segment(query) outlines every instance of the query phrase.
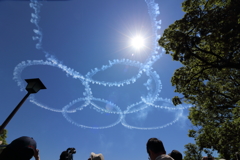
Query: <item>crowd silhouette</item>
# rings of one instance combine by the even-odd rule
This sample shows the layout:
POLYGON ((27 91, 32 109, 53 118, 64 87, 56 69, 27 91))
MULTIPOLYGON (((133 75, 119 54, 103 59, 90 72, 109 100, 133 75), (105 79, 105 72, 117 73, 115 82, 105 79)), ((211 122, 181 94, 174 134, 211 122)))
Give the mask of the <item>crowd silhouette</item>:
MULTIPOLYGON (((22 136, 14 140, 9 144, 5 146, 3 147, 5 147, 0 154, 0 160, 29 160, 34 157, 35 159, 36 160, 40 160, 40 153, 38 148, 37 150, 37 142, 31 137, 26 136, 22 136)), ((149 160, 182 160, 182 155, 179 151, 175 150, 171 150, 173 151, 167 155, 162 141, 156 138, 150 138, 147 142, 146 147, 149 158, 149 160)), ((76 153, 76 152, 75 148, 69 148, 65 151, 63 151, 60 155, 60 160, 73 160, 73 156, 72 155, 76 153)), ((104 160, 104 157, 102 153, 97 154, 93 152, 89 156, 88 160, 104 160)))
MULTIPOLYGON (((1 145, 3 141, 0 141, 0 160, 29 160, 34 157, 35 159, 36 160, 40 160, 40 153, 38 148, 37 150, 37 142, 31 137, 26 136, 22 136, 12 141, 10 144, 6 145, 1 145)), ((149 157, 147 158, 150 160, 183 160, 183 158, 182 153, 177 150, 172 150, 168 155, 165 149, 164 145, 162 141, 156 138, 151 138, 147 141, 146 146, 146 151, 149 157)), ((73 156, 76 152, 76 148, 69 148, 65 151, 63 151, 60 155, 60 159, 58 160, 73 160, 73 156)), ((93 152, 91 152, 89 158, 85 158, 88 160, 104 160, 104 157, 102 153, 97 154, 93 152)), ((215 160, 213 159, 215 158, 210 155, 202 157, 202 160, 215 160)), ((240 160, 239 155, 240 154, 236 153, 236 160, 240 160)), ((224 159, 219 159, 222 160, 226 160, 224 159)))

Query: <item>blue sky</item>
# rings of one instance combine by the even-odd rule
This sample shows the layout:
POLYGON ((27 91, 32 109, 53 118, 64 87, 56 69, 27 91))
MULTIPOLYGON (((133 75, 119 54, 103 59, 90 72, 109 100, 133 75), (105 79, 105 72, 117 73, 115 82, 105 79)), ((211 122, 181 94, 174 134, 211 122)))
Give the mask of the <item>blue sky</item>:
POLYGON ((181 10, 182 0, 155 0, 154 5, 158 4, 159 9, 148 7, 150 1, 138 0, 92 0, 84 1, 73 0, 69 1, 43 1, 36 19, 39 21, 35 24, 30 22, 31 14, 35 13, 34 9, 29 7, 29 1, 0 1, 0 74, 1 94, 0 121, 3 122, 26 93, 24 79, 35 78, 40 78, 47 88, 30 97, 23 105, 7 126, 8 134, 7 140, 9 144, 13 139, 23 136, 30 136, 37 140, 42 159, 57 159, 62 151, 70 147, 75 147, 77 151, 73 159, 87 159, 91 152, 102 153, 106 159, 118 160, 123 159, 148 159, 145 146, 148 139, 152 137, 156 137, 162 140, 168 153, 175 149, 183 152, 185 144, 194 141, 186 136, 192 125, 187 118, 188 109, 177 109, 168 101, 177 94, 170 82, 175 69, 181 66, 178 62, 173 62, 171 56, 164 54, 161 47, 158 51, 154 46, 156 42, 156 26, 152 25, 153 20, 152 14, 159 10, 160 14, 156 17, 157 21, 161 20, 161 29, 157 30, 157 34, 161 35, 166 28, 176 20, 181 18, 184 14, 181 10), (141 34, 145 43, 141 49, 137 49, 131 46, 131 39, 141 34), (163 55, 155 62, 152 57, 156 50, 157 55, 163 55), (36 24, 41 28, 41 35, 37 35, 33 30, 38 28, 36 24), (152 58, 151 69, 143 71, 152 58), (13 80, 13 72, 17 76, 18 80, 13 80), (41 48, 37 49, 35 44, 41 44, 41 48), (43 41, 32 39, 37 36, 43 41), (130 84, 126 84, 127 80, 131 80, 130 84), (21 81, 21 87, 16 83, 21 81), (104 65, 110 67, 102 69, 104 65), (71 75, 70 70, 75 71, 71 75), (140 77, 136 78, 141 71, 140 77))

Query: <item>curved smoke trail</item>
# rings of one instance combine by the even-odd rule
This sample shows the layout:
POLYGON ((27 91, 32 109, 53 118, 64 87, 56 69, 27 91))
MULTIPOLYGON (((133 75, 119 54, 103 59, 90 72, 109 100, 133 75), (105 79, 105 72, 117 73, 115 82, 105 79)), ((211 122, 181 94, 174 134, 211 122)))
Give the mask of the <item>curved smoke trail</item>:
POLYGON ((154 72, 152 66, 162 55, 162 51, 160 51, 160 47, 158 46, 157 42, 160 37, 158 32, 161 27, 161 20, 157 20, 157 18, 160 13, 158 4, 153 0, 145 0, 147 6, 153 32, 155 36, 152 40, 152 48, 151 53, 144 63, 127 59, 115 59, 111 61, 110 60, 108 65, 104 65, 100 68, 95 68, 90 71, 85 75, 83 75, 71 68, 63 64, 59 61, 53 56, 43 49, 42 44, 43 35, 42 30, 39 25, 40 17, 40 9, 42 5, 38 0, 31 0, 29 5, 35 12, 31 14, 31 18, 30 22, 32 23, 37 27, 33 31, 35 34, 32 39, 37 41, 36 45, 36 49, 41 50, 45 54, 46 60, 32 60, 24 61, 20 63, 15 67, 13 75, 14 80, 16 81, 21 90, 24 90, 24 83, 21 78, 21 74, 24 69, 31 66, 38 65, 43 65, 47 66, 56 67, 60 69, 68 75, 75 79, 79 79, 85 88, 83 95, 86 97, 79 98, 74 100, 67 105, 60 109, 55 109, 45 105, 37 101, 37 99, 32 94, 29 101, 38 106, 51 111, 58 112, 62 113, 66 120, 75 125, 84 128, 99 129, 103 129, 107 128, 112 127, 120 123, 127 128, 148 130, 153 129, 160 129, 171 125, 179 120, 183 113, 183 109, 189 108, 185 106, 173 107, 156 105, 155 103, 159 101, 169 104, 173 106, 171 101, 168 99, 164 99, 159 96, 162 86, 159 76, 155 70, 154 72), (142 97, 140 101, 133 104, 127 106, 127 109, 123 110, 115 104, 107 100, 94 97, 91 89, 90 84, 94 84, 111 87, 115 86, 120 87, 127 85, 130 85, 136 82, 143 74, 148 77, 147 81, 144 85, 148 92, 146 96, 142 97), (139 127, 133 126, 128 124, 125 117, 133 113, 139 113, 140 111, 144 111, 150 107, 168 110, 174 110, 178 111, 176 118, 172 121, 164 125, 153 127, 139 127), (114 122, 108 125, 104 126, 96 127, 83 125, 76 122, 68 115, 74 113, 90 106, 98 112, 103 113, 101 112, 118 115, 118 119, 114 122), (138 73, 130 78, 122 81, 116 82, 108 82, 95 80, 94 77, 98 72, 102 72, 114 66, 115 65, 126 65, 138 68, 138 73), (110 111, 97 105, 93 102, 99 102, 108 104, 112 106, 113 110, 110 111), (79 107, 74 109, 70 109, 73 105, 80 102, 85 102, 79 107))

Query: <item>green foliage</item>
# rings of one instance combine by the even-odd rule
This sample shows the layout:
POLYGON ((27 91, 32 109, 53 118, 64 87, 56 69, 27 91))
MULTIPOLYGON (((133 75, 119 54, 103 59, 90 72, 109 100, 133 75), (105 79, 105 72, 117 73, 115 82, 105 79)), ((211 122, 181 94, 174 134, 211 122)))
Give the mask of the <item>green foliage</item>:
POLYGON ((201 160, 202 158, 202 150, 200 150, 200 148, 195 144, 189 143, 187 144, 183 147, 187 150, 185 151, 184 152, 185 156, 184 156, 183 160, 201 160))
POLYGON ((0 134, 0 141, 2 141, 2 145, 6 145, 7 144, 6 140, 7 136, 7 130, 5 129, 4 128, 3 133, 0 134))
MULTIPOLYGON (((183 18, 170 25, 168 29, 165 30, 163 35, 159 41, 159 45, 165 48, 167 54, 171 54, 174 60, 182 62, 183 66, 175 71, 171 81, 173 86, 176 86, 176 92, 183 94, 185 102, 194 105, 190 109, 189 118, 194 126, 198 128, 189 132, 189 136, 196 140, 196 145, 202 148, 210 148, 218 151, 221 157, 228 159, 233 159, 235 152, 239 151, 240 141, 240 52, 240 0, 187 0, 182 3, 183 9, 186 13, 183 18)), ((181 99, 175 96, 172 101, 176 105, 181 103, 181 99)))
POLYGON ((175 106, 179 105, 177 104, 182 104, 182 103, 179 97, 177 96, 176 96, 172 98, 172 101, 175 106))
MULTIPOLYGON (((2 141, 2 144, 0 144, 1 145, 6 145, 7 144, 6 140, 7 136, 7 131, 5 128, 2 133, 0 135, 0 141, 2 141)), ((0 148, 0 153, 1 153, 3 148, 0 148)))

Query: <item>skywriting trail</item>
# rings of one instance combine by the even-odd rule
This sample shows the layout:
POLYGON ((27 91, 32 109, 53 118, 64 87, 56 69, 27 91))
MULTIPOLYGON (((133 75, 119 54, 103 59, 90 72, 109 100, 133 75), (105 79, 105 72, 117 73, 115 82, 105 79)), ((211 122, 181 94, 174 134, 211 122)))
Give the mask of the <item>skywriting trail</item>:
POLYGON ((49 66, 58 68, 63 71, 66 75, 79 80, 85 88, 83 93, 84 97, 80 97, 70 102, 61 109, 56 109, 45 105, 40 102, 31 94, 30 102, 45 109, 55 112, 59 112, 71 123, 79 127, 94 129, 103 129, 112 127, 120 123, 127 128, 147 130, 154 129, 160 129, 171 125, 179 120, 183 113, 183 109, 189 108, 187 106, 179 105, 178 107, 174 107, 170 99, 158 97, 162 87, 160 77, 157 72, 153 70, 153 65, 162 55, 163 50, 158 46, 157 42, 160 37, 158 33, 161 27, 161 20, 157 20, 160 13, 158 4, 153 0, 145 0, 148 10, 149 17, 151 21, 151 24, 154 37, 151 42, 152 46, 149 56, 143 63, 127 59, 119 59, 109 60, 109 63, 104 65, 100 68, 94 68, 85 75, 83 75, 74 69, 65 65, 46 51, 44 49, 42 45, 43 37, 43 33, 41 27, 39 26, 40 16, 40 11, 42 4, 36 0, 31 0, 29 5, 34 11, 31 15, 31 20, 29 21, 35 25, 33 40, 36 41, 36 49, 41 50, 45 56, 45 60, 29 60, 21 62, 15 67, 13 75, 15 80, 22 91, 24 90, 24 82, 21 76, 22 72, 28 67, 35 66, 49 66), (127 106, 125 110, 121 109, 118 105, 110 101, 93 96, 93 93, 91 87, 92 84, 100 85, 106 87, 121 87, 134 84, 143 75, 148 77, 146 81, 143 85, 145 86, 147 91, 146 95, 142 96, 140 101, 127 106), (170 122, 163 125, 150 127, 140 127, 129 124, 126 120, 126 116, 146 110, 148 107, 176 112, 176 117, 170 122), (114 114, 118 116, 117 120, 108 125, 95 127, 86 125, 78 123, 71 118, 71 113, 80 112, 85 108, 91 106, 91 108, 100 113, 105 113, 114 114), (117 82, 110 82, 100 81, 94 78, 97 73, 105 71, 116 65, 126 65, 138 68, 138 73, 127 79, 117 82), (98 105, 99 102, 111 105, 112 109, 111 111, 98 105), (170 105, 165 106, 157 105, 157 102, 164 102, 170 105), (81 107, 73 108, 72 106, 77 103, 82 103, 81 107))

